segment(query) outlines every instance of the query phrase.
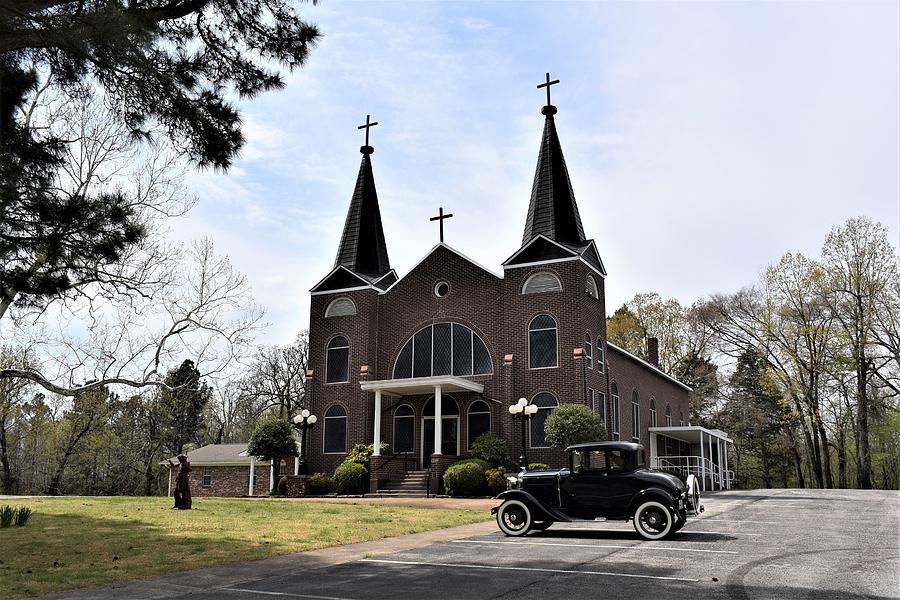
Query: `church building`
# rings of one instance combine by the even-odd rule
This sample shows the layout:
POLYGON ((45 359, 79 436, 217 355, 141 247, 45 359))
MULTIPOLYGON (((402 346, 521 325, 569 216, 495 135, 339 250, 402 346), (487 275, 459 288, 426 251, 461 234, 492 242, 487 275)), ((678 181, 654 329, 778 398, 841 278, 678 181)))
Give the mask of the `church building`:
MULTIPOLYGON (((511 460, 522 453, 522 428, 507 409, 523 397, 538 409, 527 425, 525 442, 528 461, 564 467, 565 452, 547 447, 543 424, 556 407, 569 403, 585 405, 602 418, 612 439, 642 442, 657 467, 661 458, 703 458, 709 470, 719 464, 719 488, 727 484, 727 435, 688 425, 690 388, 658 368, 656 340, 650 337, 647 362, 606 341, 605 268, 596 241, 586 236, 556 130, 556 108, 550 103, 548 75, 544 123, 531 195, 526 208, 523 197, 524 229, 520 248, 511 248, 498 276, 440 240, 402 277, 391 267, 376 190, 367 123, 361 163, 334 266, 310 291, 308 407, 319 419, 309 436, 309 472, 332 472, 354 445, 386 441, 393 451, 382 455, 376 443, 371 475, 373 492, 411 470, 428 473, 432 492, 439 492, 445 467, 469 454, 472 441, 489 431, 505 438, 511 460)), ((706 471, 703 484, 715 485, 715 475, 706 471)))

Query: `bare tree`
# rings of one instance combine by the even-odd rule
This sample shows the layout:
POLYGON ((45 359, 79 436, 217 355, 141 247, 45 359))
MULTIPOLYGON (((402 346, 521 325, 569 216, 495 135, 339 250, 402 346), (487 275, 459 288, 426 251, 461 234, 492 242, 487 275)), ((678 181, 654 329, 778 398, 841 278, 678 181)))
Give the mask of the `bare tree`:
POLYGON ((308 333, 302 330, 296 337, 293 343, 285 346, 271 346, 260 348, 253 363, 241 383, 242 394, 252 399, 259 413, 269 410, 277 411, 280 418, 289 418, 306 405, 306 372, 308 365, 308 333))

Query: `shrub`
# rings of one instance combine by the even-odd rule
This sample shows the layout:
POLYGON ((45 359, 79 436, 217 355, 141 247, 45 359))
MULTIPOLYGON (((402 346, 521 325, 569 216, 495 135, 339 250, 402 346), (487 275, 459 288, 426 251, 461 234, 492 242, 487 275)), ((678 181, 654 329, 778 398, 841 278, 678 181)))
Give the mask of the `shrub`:
POLYGON ((27 522, 32 514, 32 509, 23 506, 18 508, 15 518, 15 526, 25 526, 27 522))
POLYGON ((333 479, 336 493, 344 495, 353 495, 367 493, 369 484, 368 472, 364 465, 355 462, 345 461, 335 469, 333 479))
POLYGON ((469 458, 455 463, 449 466, 443 475, 445 491, 450 496, 467 496, 484 495, 487 491, 487 484, 485 478, 485 473, 490 467, 489 463, 481 459, 469 458))
POLYGON ((568 446, 580 443, 607 440, 607 434, 601 418, 586 406, 573 404, 564 404, 554 409, 548 417, 545 424, 546 441, 550 446, 560 449, 564 449, 568 446))
POLYGON ((324 495, 329 493, 333 490, 334 484, 331 477, 330 477, 325 473, 318 472, 310 476, 308 483, 308 494, 316 496, 324 495))
POLYGON ((11 526, 14 520, 15 515, 17 511, 11 506, 7 505, 0 508, 0 528, 6 528, 11 526))
POLYGON ((550 468, 549 464, 536 462, 534 463, 529 463, 528 468, 529 471, 534 471, 549 470, 550 468))
POLYGON ((495 495, 505 490, 506 488, 506 470, 501 467, 489 469, 485 472, 485 482, 490 493, 495 495))
POLYGON ((505 463, 507 459, 506 443, 504 439, 497 434, 489 432, 482 435, 475 439, 472 445, 472 455, 488 462, 493 466, 497 467, 505 463))
MULTIPOLYGON (((370 462, 370 458, 374 450, 374 444, 356 444, 350 451, 344 461, 363 465, 368 470, 370 462)), ((386 442, 381 442, 380 446, 382 455, 391 454, 391 446, 386 442)))

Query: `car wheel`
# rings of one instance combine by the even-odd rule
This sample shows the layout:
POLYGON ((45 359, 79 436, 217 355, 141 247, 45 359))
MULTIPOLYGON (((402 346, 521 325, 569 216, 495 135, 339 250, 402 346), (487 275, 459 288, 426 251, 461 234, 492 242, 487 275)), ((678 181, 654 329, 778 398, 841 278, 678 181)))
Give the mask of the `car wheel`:
POLYGON ((502 532, 509 536, 521 536, 527 533, 531 527, 533 522, 531 512, 528 506, 524 503, 518 500, 506 500, 499 508, 497 512, 497 522, 499 527, 502 532))
POLYGON ((670 509, 660 502, 653 500, 642 503, 636 510, 633 517, 634 527, 638 534, 645 539, 650 540, 657 540, 663 538, 671 533, 675 522, 670 509))
POLYGON ((553 523, 553 521, 537 521, 533 524, 532 528, 538 531, 542 531, 548 529, 553 523))

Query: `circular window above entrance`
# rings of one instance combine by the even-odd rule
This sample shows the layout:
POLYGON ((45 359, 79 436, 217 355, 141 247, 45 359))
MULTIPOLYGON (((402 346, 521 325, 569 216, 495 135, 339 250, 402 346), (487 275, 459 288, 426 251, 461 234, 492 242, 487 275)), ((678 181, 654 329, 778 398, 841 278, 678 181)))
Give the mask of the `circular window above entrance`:
POLYGON ((434 287, 434 291, 435 295, 441 298, 445 297, 449 294, 450 288, 449 284, 445 281, 439 281, 434 287))

